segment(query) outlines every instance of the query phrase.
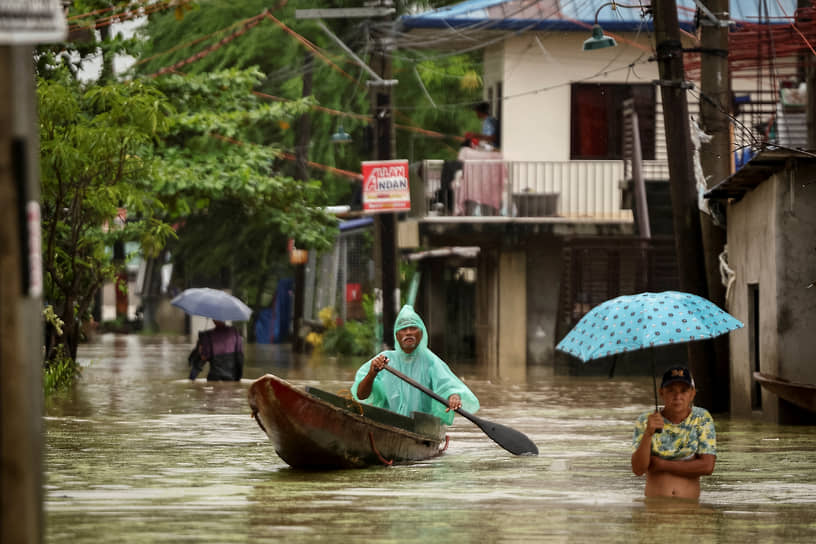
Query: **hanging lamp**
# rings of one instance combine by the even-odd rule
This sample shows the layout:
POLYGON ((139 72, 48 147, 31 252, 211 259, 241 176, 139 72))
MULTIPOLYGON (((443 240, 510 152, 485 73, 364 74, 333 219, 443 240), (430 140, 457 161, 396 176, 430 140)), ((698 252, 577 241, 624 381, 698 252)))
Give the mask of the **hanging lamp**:
POLYGON ((339 144, 346 144, 351 142, 352 140, 351 136, 345 131, 342 124, 339 124, 336 132, 331 135, 331 139, 332 143, 339 144))
POLYGON ((604 34, 601 26, 597 23, 592 26, 592 36, 583 42, 583 51, 593 50, 617 46, 616 40, 612 37, 604 34))

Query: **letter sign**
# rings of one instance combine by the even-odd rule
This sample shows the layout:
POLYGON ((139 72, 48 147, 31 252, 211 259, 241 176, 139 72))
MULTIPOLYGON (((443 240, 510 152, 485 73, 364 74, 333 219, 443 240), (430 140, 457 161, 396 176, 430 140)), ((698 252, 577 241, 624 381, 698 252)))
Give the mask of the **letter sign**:
POLYGON ((362 162, 363 187, 363 211, 368 212, 385 212, 410 210, 409 173, 408 160, 391 160, 389 161, 366 161, 362 162))

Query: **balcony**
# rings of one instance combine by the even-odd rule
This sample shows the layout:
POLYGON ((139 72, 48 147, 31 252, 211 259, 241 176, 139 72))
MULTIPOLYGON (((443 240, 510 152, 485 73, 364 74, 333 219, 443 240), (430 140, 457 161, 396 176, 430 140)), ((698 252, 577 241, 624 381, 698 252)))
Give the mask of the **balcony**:
POLYGON ((424 183, 425 211, 424 219, 431 221, 538 222, 608 222, 631 223, 633 219, 632 210, 623 208, 622 183, 624 176, 624 161, 550 161, 472 160, 458 161, 425 160, 422 164, 421 178, 424 183))

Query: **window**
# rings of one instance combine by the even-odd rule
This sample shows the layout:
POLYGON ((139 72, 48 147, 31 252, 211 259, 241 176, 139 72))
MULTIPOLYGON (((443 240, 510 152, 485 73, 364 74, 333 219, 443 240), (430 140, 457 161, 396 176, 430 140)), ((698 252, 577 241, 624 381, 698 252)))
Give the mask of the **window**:
POLYGON ((623 131, 623 100, 633 97, 638 117, 643 160, 651 160, 655 159, 655 88, 649 84, 636 85, 618 84, 581 84, 572 84, 571 93, 571 147, 570 158, 574 160, 589 159, 599 160, 622 159, 623 131))

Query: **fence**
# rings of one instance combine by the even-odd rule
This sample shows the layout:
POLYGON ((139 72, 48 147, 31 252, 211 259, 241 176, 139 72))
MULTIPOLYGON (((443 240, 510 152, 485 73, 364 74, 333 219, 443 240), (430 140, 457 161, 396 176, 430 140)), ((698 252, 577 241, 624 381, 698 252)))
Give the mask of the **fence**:
POLYGON ((372 259, 371 238, 370 228, 360 228, 352 230, 341 231, 331 251, 316 256, 312 251, 306 267, 306 289, 304 289, 304 319, 311 321, 319 321, 318 313, 322 308, 333 307, 342 320, 364 318, 362 304, 362 293, 371 292, 374 280, 374 267, 372 259))

